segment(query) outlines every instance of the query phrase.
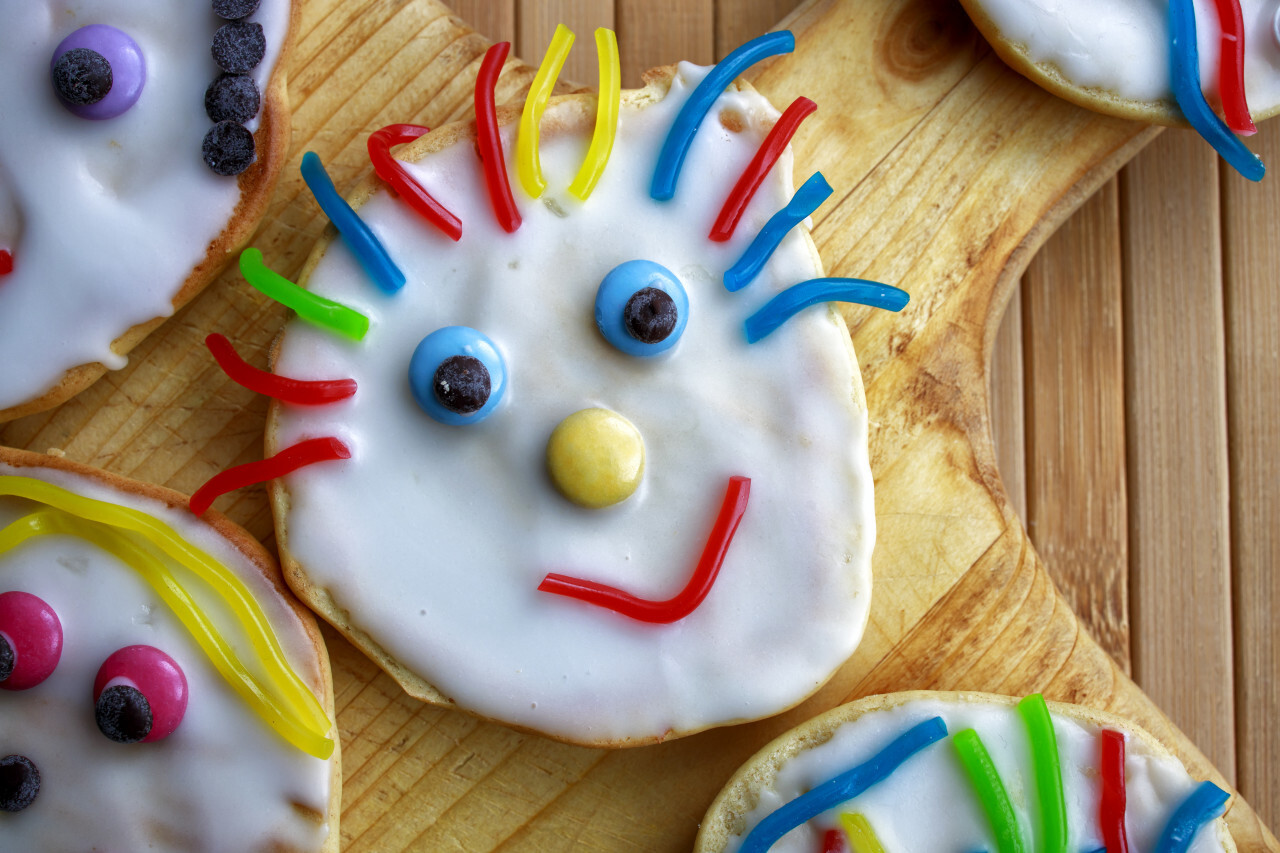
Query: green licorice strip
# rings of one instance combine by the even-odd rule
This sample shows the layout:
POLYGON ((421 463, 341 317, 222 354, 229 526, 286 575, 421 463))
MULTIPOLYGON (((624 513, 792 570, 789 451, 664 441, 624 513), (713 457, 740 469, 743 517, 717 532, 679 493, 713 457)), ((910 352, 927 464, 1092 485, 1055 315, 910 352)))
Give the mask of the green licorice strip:
POLYGON ((956 752, 995 834, 998 853, 1026 853, 1026 848, 1017 824, 1016 817, 1002 781, 979 735, 972 729, 966 729, 954 735, 952 739, 956 752))
POLYGON ((1065 853, 1067 845, 1067 832, 1064 795, 1058 747, 1051 717, 1043 696, 1037 693, 1029 695, 1018 703, 1017 710, 1025 725, 1030 742, 1034 775, 1039 807, 1039 833, 1036 850, 1040 853, 1065 853))
POLYGON ((362 340, 369 328, 369 318, 351 308, 308 291, 275 272, 266 266, 260 249, 249 247, 240 254, 239 263, 242 274, 251 285, 268 297, 294 310, 302 319, 355 340, 362 340))

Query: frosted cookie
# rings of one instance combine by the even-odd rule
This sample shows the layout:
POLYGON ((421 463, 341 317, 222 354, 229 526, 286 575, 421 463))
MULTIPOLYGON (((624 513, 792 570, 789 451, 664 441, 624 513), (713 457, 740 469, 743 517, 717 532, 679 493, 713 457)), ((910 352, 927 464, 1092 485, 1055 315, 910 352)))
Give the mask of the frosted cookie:
MULTIPOLYGON (((523 108, 492 109, 492 91, 506 46, 492 48, 476 84, 478 122, 441 127, 389 159, 385 144, 422 133, 399 125, 372 135, 369 148, 398 193, 375 181, 354 193, 352 210, 334 195, 312 154, 303 171, 344 238, 323 241, 302 272, 307 292, 277 279, 251 250, 240 260, 249 280, 308 314, 284 328, 273 353, 278 395, 327 388, 328 398, 276 403, 269 415, 266 463, 286 577, 300 596, 396 678, 413 696, 572 742, 614 746, 640 744, 775 713, 811 695, 854 652, 867 619, 874 523, 863 388, 846 324, 827 299, 865 299, 902 308, 906 294, 874 283, 827 279, 803 221, 831 190, 818 174, 793 196, 788 135, 813 104, 801 98, 783 117, 736 77, 745 65, 795 44, 789 33, 776 33, 741 48, 713 70, 686 65, 651 72, 646 89, 618 94, 613 34, 600 30, 604 94, 546 99, 570 37, 561 30, 523 108), (740 177, 759 173, 756 193, 731 193, 740 177)), ((243 483, 233 470, 214 492, 243 483)))
POLYGON ((1162 125, 1192 125, 1244 176, 1260 180, 1263 167, 1231 133, 1252 134, 1254 122, 1280 112, 1280 6, 1273 0, 1173 0, 1169 3, 1133 0, 961 0, 969 14, 1002 59, 1024 75, 1058 95, 1084 107, 1117 116, 1162 125))
POLYGON ((1046 702, 1038 695, 1018 699, 982 693, 940 693, 920 691, 869 697, 829 711, 777 738, 745 763, 715 800, 703 821, 695 846, 696 853, 883 851, 1069 851, 1233 853, 1236 848, 1223 819, 1228 794, 1209 782, 1197 783, 1171 753, 1151 735, 1120 717, 1080 706, 1046 702))
POLYGON ((175 3, 158 0, 32 0, 7 7, 0 33, 0 63, 6 83, 0 89, 0 300, 0 422, 57 405, 93 382, 106 370, 124 367, 129 350, 212 280, 258 226, 287 151, 289 122, 283 65, 295 13, 290 0, 224 0, 175 3))
POLYGON ((0 720, 0 831, 6 850, 337 851, 340 778, 329 662, 314 620, 287 592, 273 559, 246 532, 217 515, 197 520, 183 505, 185 496, 50 457, 0 448, 0 720))

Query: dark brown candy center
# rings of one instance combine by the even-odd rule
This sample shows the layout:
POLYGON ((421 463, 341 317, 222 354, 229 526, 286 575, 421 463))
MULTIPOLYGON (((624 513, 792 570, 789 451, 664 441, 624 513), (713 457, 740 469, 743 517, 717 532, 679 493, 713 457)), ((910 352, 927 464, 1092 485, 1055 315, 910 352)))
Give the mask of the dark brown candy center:
POLYGON ((99 102, 110 92, 113 82, 113 75, 110 63, 103 55, 91 49, 80 47, 66 51, 56 62, 52 71, 54 86, 60 97, 70 105, 85 106, 99 102))
POLYGON ((480 360, 468 355, 455 355, 444 360, 433 374, 433 386, 436 397, 445 408, 459 414, 471 414, 482 408, 489 398, 491 391, 490 373, 480 360))
POLYGON ((10 644, 6 641, 4 637, 0 635, 0 683, 5 681, 11 676, 15 660, 14 652, 10 644))
POLYGON ((665 291, 652 287, 645 287, 633 294, 624 307, 624 325, 632 337, 644 343, 651 344, 664 340, 673 332, 678 320, 678 314, 675 302, 665 291))
POLYGON ((37 768, 27 757, 17 754, 12 754, 0 758, 0 810, 11 812, 22 811, 33 802, 40 789, 41 778, 37 768))
POLYGON ((98 727, 107 738, 119 743, 135 743, 144 739, 151 731, 153 716, 149 703, 141 691, 127 685, 119 684, 102 691, 96 704, 95 714, 98 727))

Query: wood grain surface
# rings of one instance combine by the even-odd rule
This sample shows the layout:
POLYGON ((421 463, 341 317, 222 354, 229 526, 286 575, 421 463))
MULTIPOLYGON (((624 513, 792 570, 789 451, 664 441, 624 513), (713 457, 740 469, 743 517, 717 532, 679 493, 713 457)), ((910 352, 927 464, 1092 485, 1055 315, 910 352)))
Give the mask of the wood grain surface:
MULTIPOLYGON (((815 217, 815 238, 832 273, 877 278, 909 289, 913 304, 899 317, 853 308, 848 313, 868 389, 880 525, 872 622, 859 652, 814 699, 774 719, 620 753, 571 747, 413 702, 330 630, 344 758, 343 850, 678 850, 690 847, 701 812, 739 763, 775 734, 835 703, 871 692, 923 688, 1032 692, 1113 710, 1134 718, 1176 748, 1195 774, 1240 787, 1229 819, 1242 851, 1280 850, 1266 826, 1280 820, 1278 644, 1270 613, 1280 603, 1277 460, 1280 456, 1280 249, 1270 229, 1280 218, 1280 186, 1274 178, 1254 187, 1227 173, 1198 139, 1095 116, 1048 96, 1001 65, 950 0, 810 0, 786 20, 799 39, 796 55, 757 68, 754 82, 779 106, 803 93, 820 104, 795 141, 801 172, 821 169, 837 192, 815 217)), ((320 152, 341 190, 369 171, 363 149, 368 132, 397 120, 434 125, 467 115, 475 70, 489 40, 512 40, 516 55, 536 64, 557 21, 580 34, 564 77, 592 85, 596 63, 582 36, 600 25, 618 29, 626 85, 646 67, 684 58, 708 64, 793 11, 795 0, 473 0, 455 3, 457 18, 432 0, 302 0, 302 23, 291 61, 292 159, 256 243, 274 268, 293 276, 325 224, 295 168, 305 150, 320 152)), ((225 466, 261 458, 265 401, 225 379, 201 344, 206 333, 223 332, 257 365, 285 315, 231 271, 136 350, 129 364, 60 408, 0 426, 0 444, 46 450, 189 492, 225 466)), ((272 527, 263 489, 244 489, 216 505, 270 544, 272 527)), ((499 83, 498 100, 518 100, 532 72, 513 58, 499 83)), ((1255 143, 1267 162, 1280 165, 1280 134, 1265 124, 1255 143)))

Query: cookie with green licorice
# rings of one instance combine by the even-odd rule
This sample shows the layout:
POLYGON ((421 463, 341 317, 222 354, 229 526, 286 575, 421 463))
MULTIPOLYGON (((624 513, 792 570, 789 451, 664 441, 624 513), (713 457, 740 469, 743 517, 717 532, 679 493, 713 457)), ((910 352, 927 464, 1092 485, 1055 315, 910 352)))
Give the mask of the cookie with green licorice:
POLYGON ((1179 760, 1154 737, 1122 717, 1082 706, 1045 701, 1037 695, 1020 699, 987 693, 915 691, 871 696, 833 709, 781 735, 746 762, 719 793, 700 825, 695 853, 761 853, 815 853, 832 836, 855 835, 854 850, 994 850, 1017 849, 1191 851, 1198 853, 1233 853, 1237 850, 1223 819, 1228 793, 1191 777, 1179 760), (1173 832, 1191 837, 1189 846, 1176 848, 1165 843, 1173 832))

